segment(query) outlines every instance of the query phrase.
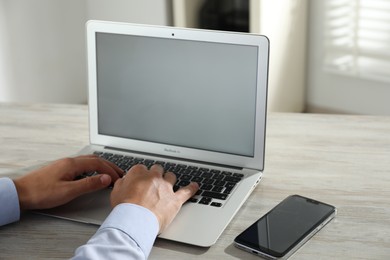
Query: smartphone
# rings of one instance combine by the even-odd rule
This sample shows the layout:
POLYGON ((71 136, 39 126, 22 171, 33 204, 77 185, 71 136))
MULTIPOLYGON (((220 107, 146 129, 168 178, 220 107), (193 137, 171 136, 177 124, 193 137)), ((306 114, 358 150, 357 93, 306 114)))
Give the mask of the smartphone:
POLYGON ((290 256, 297 250, 336 215, 336 208, 331 205, 298 195, 291 195, 285 199, 235 238, 234 243, 237 247, 268 259, 286 259, 290 256))

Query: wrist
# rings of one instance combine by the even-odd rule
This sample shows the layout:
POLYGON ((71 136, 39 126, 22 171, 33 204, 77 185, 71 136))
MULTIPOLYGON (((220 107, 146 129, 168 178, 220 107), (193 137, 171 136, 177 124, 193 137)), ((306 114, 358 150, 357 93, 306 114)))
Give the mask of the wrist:
POLYGON ((19 202, 19 206, 21 210, 23 210, 28 209, 28 204, 27 202, 29 197, 28 193, 28 189, 25 186, 22 179, 18 178, 20 179, 17 179, 13 180, 17 193, 19 202))

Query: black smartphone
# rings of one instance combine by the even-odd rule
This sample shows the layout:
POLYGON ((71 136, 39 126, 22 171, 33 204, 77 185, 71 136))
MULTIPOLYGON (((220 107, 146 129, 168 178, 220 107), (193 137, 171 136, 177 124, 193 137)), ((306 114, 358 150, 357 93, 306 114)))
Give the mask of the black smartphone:
POLYGON ((336 214, 336 209, 334 206, 311 199, 298 195, 291 195, 285 199, 235 238, 234 243, 237 247, 268 259, 286 259, 290 256, 300 247, 333 218, 336 214))

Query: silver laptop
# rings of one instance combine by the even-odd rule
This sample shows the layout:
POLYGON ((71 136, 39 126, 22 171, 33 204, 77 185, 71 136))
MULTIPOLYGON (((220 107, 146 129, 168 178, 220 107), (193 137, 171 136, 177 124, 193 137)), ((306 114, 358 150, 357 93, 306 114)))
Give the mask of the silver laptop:
MULTIPOLYGON (((88 21, 87 29, 90 136, 90 143, 79 154, 97 154, 120 165, 123 169, 137 163, 153 164, 158 163, 178 175, 176 189, 192 180, 200 183, 201 191, 184 204, 177 217, 159 237, 167 239, 204 247, 212 246, 261 179, 264 161, 269 43, 265 36, 237 33, 153 26, 97 21, 88 21)), ((111 211, 109 197, 111 189, 83 196, 66 205, 43 212, 62 218, 100 225, 111 211)))

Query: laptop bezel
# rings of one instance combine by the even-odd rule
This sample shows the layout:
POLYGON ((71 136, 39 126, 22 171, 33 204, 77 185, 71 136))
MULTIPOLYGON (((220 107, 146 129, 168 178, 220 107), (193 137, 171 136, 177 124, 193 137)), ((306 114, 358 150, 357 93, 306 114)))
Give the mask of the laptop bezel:
POLYGON ((254 169, 262 171, 264 166, 266 118, 267 94, 268 68, 269 42, 265 36, 252 34, 226 32, 172 27, 143 25, 113 22, 99 21, 87 21, 87 45, 88 67, 89 112, 90 136, 90 144, 119 148, 121 149, 177 158, 237 167, 254 169), (203 150, 148 142, 144 141, 134 140, 100 134, 98 130, 97 80, 96 47, 96 32, 127 35, 148 36, 167 38, 175 38, 183 40, 200 41, 204 41, 256 46, 258 49, 256 107, 255 138, 254 156, 250 157, 203 150))

